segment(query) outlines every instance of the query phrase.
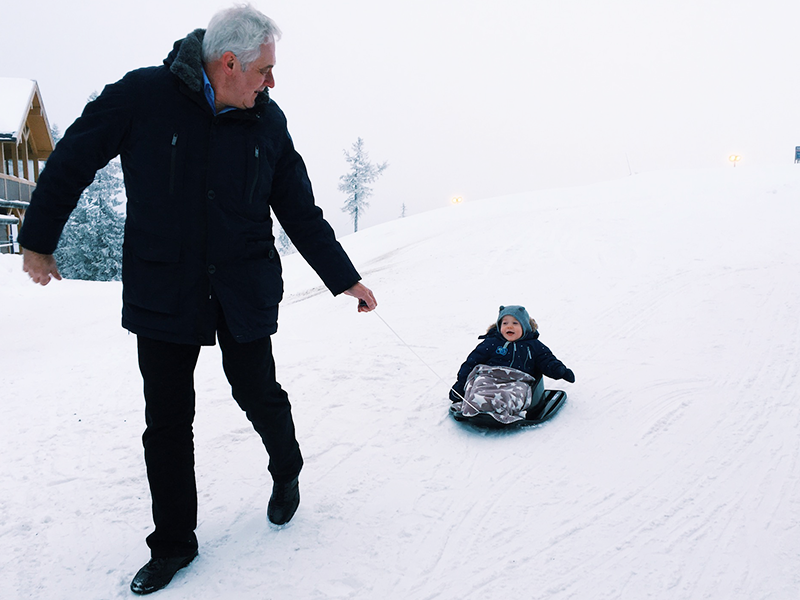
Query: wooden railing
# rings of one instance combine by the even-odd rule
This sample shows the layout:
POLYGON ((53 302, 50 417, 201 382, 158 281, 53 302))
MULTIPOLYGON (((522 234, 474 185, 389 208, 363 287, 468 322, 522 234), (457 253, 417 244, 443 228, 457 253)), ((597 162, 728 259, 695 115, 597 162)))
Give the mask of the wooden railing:
POLYGON ((15 202, 29 203, 32 192, 36 185, 34 182, 0 173, 0 200, 5 200, 15 202))
POLYGON ((0 173, 0 215, 7 217, 0 222, 0 253, 6 253, 19 251, 19 247, 12 235, 14 231, 13 225, 18 225, 22 219, 25 210, 29 204, 32 192, 36 184, 30 181, 0 173))
POLYGON ((13 216, 7 215, 0 215, 0 254, 7 253, 14 253, 18 251, 18 245, 12 235, 13 228, 10 226, 19 224, 19 219, 13 216))

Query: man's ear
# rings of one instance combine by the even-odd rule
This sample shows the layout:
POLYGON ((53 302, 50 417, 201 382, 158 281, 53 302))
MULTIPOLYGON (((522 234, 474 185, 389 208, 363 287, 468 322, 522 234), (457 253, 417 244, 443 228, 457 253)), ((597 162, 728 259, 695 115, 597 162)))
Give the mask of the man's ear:
POLYGON ((223 53, 220 59, 223 69, 224 73, 232 73, 234 69, 238 68, 238 60, 235 54, 231 51, 227 51, 223 53))

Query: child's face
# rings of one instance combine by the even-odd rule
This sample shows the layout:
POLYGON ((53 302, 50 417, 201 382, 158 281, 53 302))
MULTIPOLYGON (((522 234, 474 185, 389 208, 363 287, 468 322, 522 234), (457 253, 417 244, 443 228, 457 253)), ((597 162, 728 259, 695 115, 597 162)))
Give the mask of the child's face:
POLYGON ((500 325, 500 331, 503 337, 508 341, 515 341, 521 338, 523 334, 523 329, 518 320, 510 316, 504 316, 500 325))

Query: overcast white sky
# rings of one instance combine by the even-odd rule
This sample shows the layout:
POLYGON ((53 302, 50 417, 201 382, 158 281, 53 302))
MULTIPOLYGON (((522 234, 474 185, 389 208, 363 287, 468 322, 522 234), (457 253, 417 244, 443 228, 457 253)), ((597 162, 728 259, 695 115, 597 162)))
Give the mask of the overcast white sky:
MULTIPOLYGON (((666 168, 730 167, 727 157, 734 152, 743 156, 740 166, 788 163, 800 141, 800 80, 795 71, 800 3, 795 0, 673 0, 669 2, 638 0, 406 0, 388 3, 377 0, 277 0, 252 3, 277 21, 285 34, 278 47, 274 98, 285 111, 297 147, 306 160, 318 200, 340 235, 348 231, 347 217, 338 210, 344 198, 335 186, 347 168, 342 152, 361 136, 373 160, 391 165, 374 186, 372 205, 359 224, 364 227, 399 216, 403 202, 410 214, 446 205, 455 194, 470 200, 549 187, 572 186, 666 168)), ((207 0, 83 0, 79 3, 41 0, 33 8, 18 0, 0 0, 5 54, 0 76, 37 79, 50 121, 64 131, 80 113, 88 95, 134 68, 161 63, 176 39, 197 27, 204 27, 214 12, 233 3, 207 0)))

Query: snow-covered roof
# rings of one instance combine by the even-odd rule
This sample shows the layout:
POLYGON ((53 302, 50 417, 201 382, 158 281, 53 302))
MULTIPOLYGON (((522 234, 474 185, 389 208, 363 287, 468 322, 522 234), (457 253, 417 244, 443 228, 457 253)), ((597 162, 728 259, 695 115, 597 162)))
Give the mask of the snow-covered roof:
POLYGON ((37 86, 35 81, 28 79, 0 77, 0 137, 17 139, 19 132, 23 129, 37 86))
POLYGON ((0 77, 0 140, 20 142, 23 138, 23 133, 27 125, 29 129, 29 137, 36 159, 46 160, 54 148, 54 142, 37 82, 29 79, 11 78, 0 77))

